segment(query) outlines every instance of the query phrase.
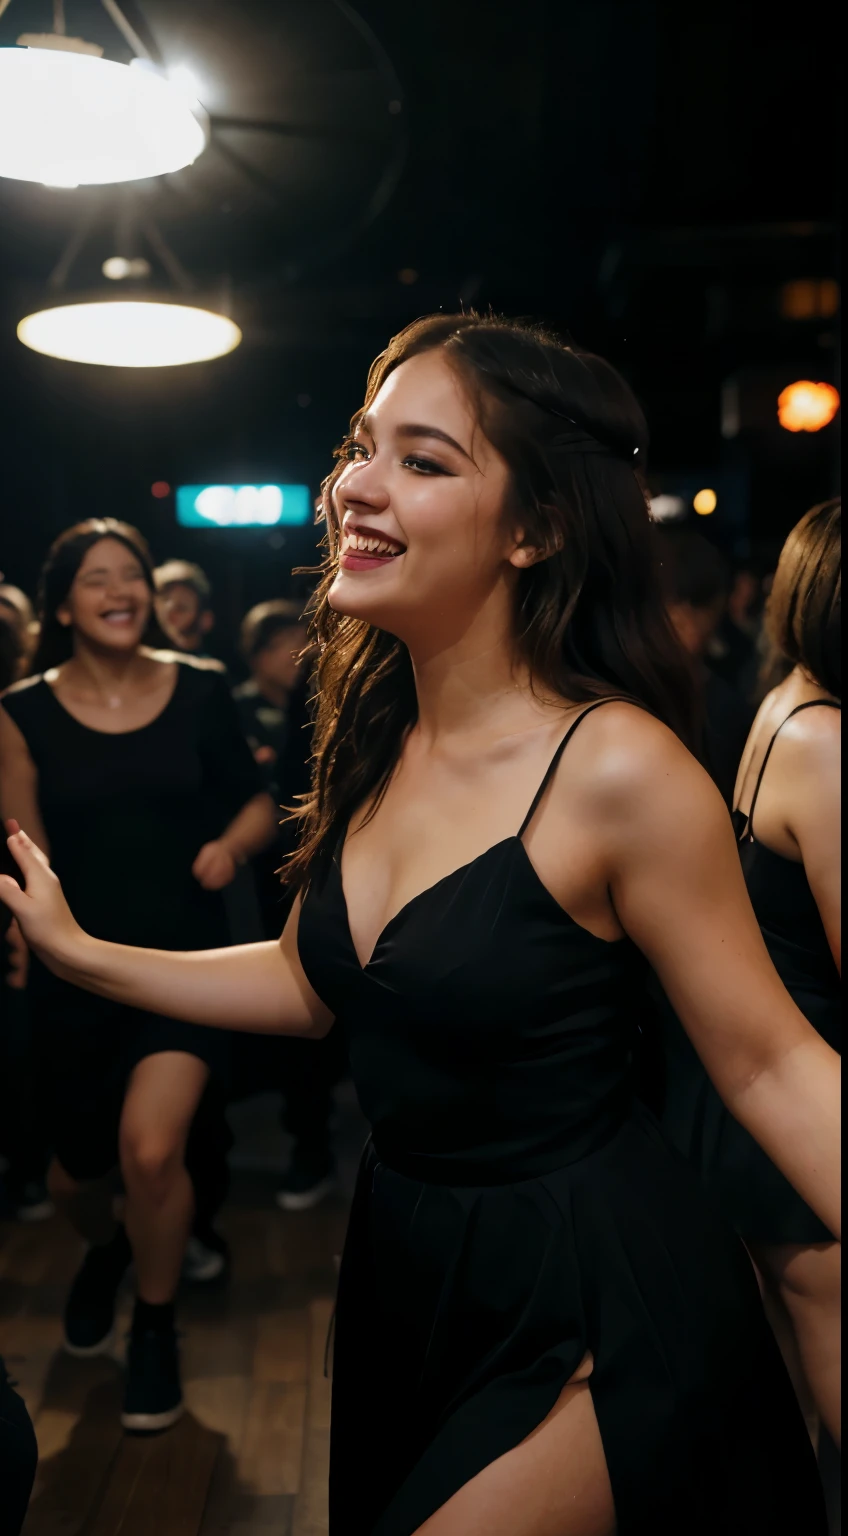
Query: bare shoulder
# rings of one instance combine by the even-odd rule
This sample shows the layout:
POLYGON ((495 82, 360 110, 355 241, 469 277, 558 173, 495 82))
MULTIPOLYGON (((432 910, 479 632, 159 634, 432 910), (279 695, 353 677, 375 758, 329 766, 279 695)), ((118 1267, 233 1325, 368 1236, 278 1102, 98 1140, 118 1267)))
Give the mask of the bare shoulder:
POLYGON ((780 732, 781 745, 789 752, 809 757, 813 756, 828 760, 834 757, 838 758, 841 752, 841 707, 828 706, 827 701, 822 701, 821 705, 803 709, 789 719, 780 732))
POLYGON ((176 664, 180 667, 192 672, 225 675, 227 670, 223 662, 211 657, 200 657, 176 650, 162 649, 147 649, 146 653, 150 659, 164 665, 172 665, 176 664))
POLYGON ((838 708, 816 708, 804 709, 787 722, 776 739, 774 791, 780 796, 787 822, 796 835, 822 818, 831 818, 841 802, 841 712, 838 708))
POLYGON ((573 774, 579 775, 594 807, 610 814, 620 812, 629 813, 649 800, 663 799, 671 791, 687 795, 703 792, 709 800, 715 792, 712 781, 693 755, 669 727, 638 705, 616 701, 594 711, 580 725, 568 750, 573 774))
POLYGON ((28 692, 33 688, 42 682, 42 674, 37 674, 19 680, 13 683, 0 693, 0 701, 15 697, 28 692))

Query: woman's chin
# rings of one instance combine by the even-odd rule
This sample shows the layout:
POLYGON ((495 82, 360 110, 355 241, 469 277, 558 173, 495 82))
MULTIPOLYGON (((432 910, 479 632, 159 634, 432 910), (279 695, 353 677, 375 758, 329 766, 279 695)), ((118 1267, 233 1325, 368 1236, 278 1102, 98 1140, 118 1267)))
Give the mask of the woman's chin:
POLYGON ((91 637, 97 646, 106 651, 111 651, 117 653, 130 653, 137 649, 143 638, 144 632, 135 627, 124 630, 115 630, 98 627, 97 634, 91 637))
POLYGON ((370 594, 364 589, 360 574, 352 575, 341 570, 337 575, 328 593, 327 599, 329 607, 335 612, 341 615, 366 621, 379 627, 379 619, 377 611, 381 605, 375 601, 373 590, 370 594))

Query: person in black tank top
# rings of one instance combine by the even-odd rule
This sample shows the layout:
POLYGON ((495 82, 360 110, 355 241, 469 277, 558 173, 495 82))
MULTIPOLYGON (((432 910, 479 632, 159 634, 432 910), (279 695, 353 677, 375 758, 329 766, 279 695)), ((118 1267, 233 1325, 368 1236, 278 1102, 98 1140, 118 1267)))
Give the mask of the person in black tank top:
MULTIPOLYGON (((835 1051, 841 1051, 840 883, 841 504, 835 501, 813 509, 792 532, 781 556, 766 618, 773 654, 789 674, 766 698, 754 724, 739 775, 733 818, 747 889, 770 956, 786 988, 810 1023, 835 1051)), ((767 1287, 782 1303, 795 1332, 803 1369, 821 1418, 838 1444, 841 1418, 839 1349, 841 1250, 831 1232, 722 1103, 687 1041, 677 1029, 669 1036, 665 1130, 699 1170, 704 1183, 749 1248, 767 1287)))
POLYGON ((0 878, 0 891, 49 965, 100 993, 222 1028, 240 1003, 242 1027, 323 1038, 336 1021, 347 1039, 353 1081, 373 1128, 358 1180, 341 1268, 334 1337, 330 1536, 750 1536, 751 1531, 826 1530, 815 1459, 744 1248, 635 1095, 636 1032, 647 965, 655 966, 728 1103, 827 1221, 838 1223, 838 1060, 797 1011, 762 949, 721 796, 664 720, 686 733, 690 674, 662 614, 646 500, 634 470, 645 450, 645 422, 626 384, 601 360, 522 325, 469 316, 430 316, 396 337, 371 371, 366 402, 325 493, 330 549, 316 611, 320 658, 315 788, 291 871, 300 891, 281 941, 193 957, 105 944, 82 933, 50 872, 24 833, 9 838, 27 889, 0 878))
MULTIPOLYGON (((152 608, 152 572, 141 536, 122 523, 91 521, 65 533, 50 552, 43 581, 42 633, 36 673, 6 692, 0 710, 1 786, 4 813, 29 822, 90 933, 107 940, 189 951, 229 942, 221 889, 261 837, 272 837, 275 820, 220 669, 141 645, 152 608)), ((66 1301, 65 1345, 74 1354, 95 1355, 111 1345, 116 1287, 134 1257, 139 1289, 122 1422, 130 1429, 166 1428, 181 1412, 172 1303, 193 1205, 191 1177, 197 1146, 215 1130, 213 1082, 225 1088, 228 1036, 97 997, 54 975, 35 959, 28 989, 42 1075, 46 1126, 55 1156, 50 1181, 58 1203, 92 1245, 66 1301), (114 1230, 108 1181, 119 1162, 126 1194, 126 1228, 114 1230)))

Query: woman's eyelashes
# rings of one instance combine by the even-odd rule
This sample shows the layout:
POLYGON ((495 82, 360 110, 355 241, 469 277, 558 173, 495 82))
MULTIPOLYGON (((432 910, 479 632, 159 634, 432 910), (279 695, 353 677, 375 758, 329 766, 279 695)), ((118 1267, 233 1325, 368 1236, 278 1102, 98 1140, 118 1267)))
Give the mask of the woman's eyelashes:
MULTIPOLYGON (((402 466, 420 474, 451 476, 453 472, 435 460, 418 455, 407 455, 401 461, 402 466)), ((371 456, 370 451, 364 443, 354 440, 348 440, 339 451, 339 456, 347 463, 357 463, 366 462, 371 456)))
POLYGON ((409 468, 418 473, 433 475, 452 475, 451 471, 435 461, 415 455, 409 455, 402 460, 403 466, 409 468))

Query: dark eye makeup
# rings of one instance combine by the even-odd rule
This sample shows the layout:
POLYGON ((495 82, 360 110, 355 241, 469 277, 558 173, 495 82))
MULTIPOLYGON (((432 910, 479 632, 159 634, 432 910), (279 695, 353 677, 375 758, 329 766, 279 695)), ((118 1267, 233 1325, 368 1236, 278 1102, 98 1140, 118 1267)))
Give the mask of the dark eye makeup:
MULTIPOLYGON (((454 473, 432 459, 417 455, 409 454, 401 460, 402 465, 420 474, 450 476, 454 473)), ((365 444, 353 438, 346 438, 335 452, 335 457, 343 463, 351 463, 362 462, 369 457, 369 451, 365 444)))

